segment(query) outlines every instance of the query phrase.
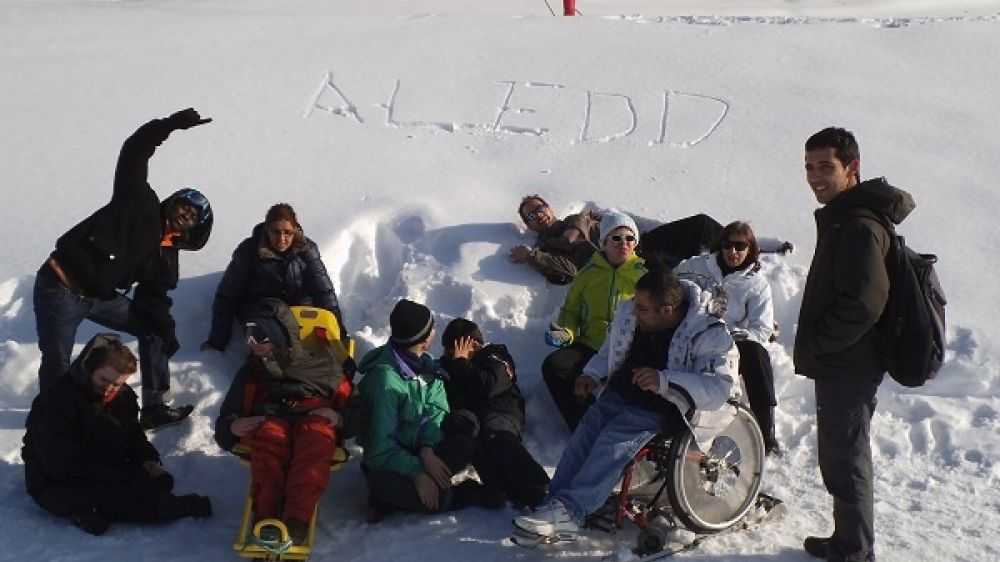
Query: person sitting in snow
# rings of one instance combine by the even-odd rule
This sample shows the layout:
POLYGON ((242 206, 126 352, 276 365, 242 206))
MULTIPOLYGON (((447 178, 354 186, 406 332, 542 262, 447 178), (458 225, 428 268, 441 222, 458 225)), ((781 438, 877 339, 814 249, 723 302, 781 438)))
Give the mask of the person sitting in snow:
POLYGON ((169 359, 179 348, 168 292, 177 286, 179 275, 179 250, 199 250, 207 243, 214 223, 211 205, 202 193, 192 188, 181 189, 161 202, 147 181, 149 159, 172 132, 210 123, 191 108, 145 123, 123 143, 116 169, 111 201, 62 235, 56 242, 55 249, 37 273, 33 294, 40 357, 39 386, 42 392, 67 372, 77 327, 85 319, 138 337, 142 388, 141 424, 148 430, 183 421, 194 408, 188 405, 173 409, 167 405, 170 394, 169 359), (135 285, 133 298, 124 295, 135 285))
POLYGON ((35 398, 28 413, 22 451, 27 492, 39 506, 60 517, 66 517, 89 534, 102 535, 114 521, 148 523, 173 520, 184 517, 209 517, 212 513, 210 498, 194 494, 178 496, 173 494, 174 478, 164 470, 159 453, 148 440, 139 422, 138 397, 126 381, 136 371, 137 359, 115 334, 98 334, 89 341, 63 377, 58 377, 35 398))
POLYGON ((256 520, 280 518, 284 523, 294 544, 302 544, 306 537, 309 521, 329 481, 329 465, 338 441, 354 436, 364 422, 363 407, 329 347, 317 352, 305 350, 299 338, 299 326, 293 313, 284 302, 276 298, 266 298, 259 303, 246 325, 246 334, 251 353, 243 367, 238 371, 223 401, 215 426, 215 439, 222 449, 231 450, 240 440, 250 447, 250 457, 253 507, 256 520))
POLYGON ((244 240, 237 246, 217 288, 212 308, 212 321, 210 333, 202 348, 224 351, 229 342, 234 318, 244 323, 262 298, 278 297, 290 306, 307 305, 327 309, 335 315, 340 329, 339 340, 347 340, 347 332, 334 288, 316 244, 305 236, 293 208, 288 203, 279 203, 272 206, 266 214, 264 222, 255 226, 250 237, 244 240))
POLYGON ((673 271, 680 278, 690 280, 704 289, 725 297, 726 303, 724 318, 734 337, 740 355, 739 368, 747 393, 750 407, 760 426, 767 454, 781 455, 774 428, 774 409, 777 404, 773 371, 769 354, 764 346, 774 336, 774 319, 771 288, 758 260, 760 251, 754 231, 747 222, 736 221, 725 226, 719 237, 712 245, 712 253, 699 255, 681 262, 673 271))
MULTIPOLYGON (((688 419, 697 420, 713 416, 699 416, 699 412, 722 410, 738 391, 736 364, 736 347, 724 321, 710 312, 711 299, 693 283, 678 279, 666 269, 657 269, 643 275, 636 284, 634 299, 619 304, 607 339, 585 368, 579 384, 582 390, 592 393, 604 384, 604 392, 584 416, 569 442, 558 464, 543 505, 534 513, 516 517, 514 523, 521 530, 541 536, 573 541, 588 514, 604 505, 627 464, 652 438, 661 433, 677 435, 688 429, 688 419)), ((696 424, 695 433, 703 430, 696 424)))
POLYGON ((521 440, 525 419, 524 400, 518 387, 514 361, 504 344, 485 344, 481 330, 475 323, 463 318, 456 318, 447 325, 442 336, 443 354, 441 364, 448 376, 444 383, 451 409, 467 409, 477 416, 480 425, 479 446, 473 464, 482 481, 501 490, 514 505, 522 510, 535 508, 545 495, 549 479, 548 475, 525 448, 521 440))
POLYGON ((603 215, 600 225, 601 251, 592 255, 587 265, 573 281, 557 319, 546 334, 546 342, 558 348, 543 360, 542 371, 546 385, 569 429, 574 430, 592 400, 577 385, 578 378, 585 365, 598 351, 603 343, 614 312, 619 302, 632 298, 636 281, 646 272, 643 259, 635 255, 634 251, 638 241, 638 229, 631 217, 623 213, 611 211, 603 215))
POLYGON ((368 483, 369 495, 366 521, 377 522, 389 511, 437 512, 469 505, 500 508, 505 500, 497 490, 469 479, 452 487, 452 477, 471 462, 476 451, 479 426, 475 414, 465 410, 450 411, 440 366, 427 352, 435 334, 433 314, 426 306, 403 298, 394 307, 389 318, 391 335, 388 343, 367 353, 359 363, 359 372, 365 374, 358 386, 362 398, 372 413, 368 428, 359 434, 357 441, 365 449, 361 467, 368 483))

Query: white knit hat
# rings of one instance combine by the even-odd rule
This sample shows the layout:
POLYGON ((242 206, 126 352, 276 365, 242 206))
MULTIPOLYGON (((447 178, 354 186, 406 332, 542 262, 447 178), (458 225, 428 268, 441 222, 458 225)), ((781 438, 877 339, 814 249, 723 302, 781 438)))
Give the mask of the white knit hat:
POLYGON ((612 210, 603 214, 600 221, 600 239, 599 246, 603 246, 607 237, 611 232, 620 227, 628 228, 635 236, 638 243, 639 231, 633 219, 627 214, 617 211, 612 210))

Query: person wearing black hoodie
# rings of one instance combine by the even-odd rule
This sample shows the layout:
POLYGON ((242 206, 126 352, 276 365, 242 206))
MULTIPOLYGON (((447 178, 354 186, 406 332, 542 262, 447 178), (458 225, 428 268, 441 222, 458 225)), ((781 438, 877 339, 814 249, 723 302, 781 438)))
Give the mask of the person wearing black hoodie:
POLYGON ((136 370, 136 358, 115 334, 98 334, 89 341, 66 375, 58 378, 33 400, 27 419, 22 451, 27 492, 41 507, 58 516, 67 517, 84 531, 96 535, 103 534, 113 521, 148 523, 187 517, 209 517, 212 512, 209 498, 193 494, 178 496, 173 494, 174 478, 162 468, 158 452, 148 440, 138 420, 138 398, 126 381, 136 370))
POLYGON ((442 336, 444 355, 440 358, 441 365, 448 375, 445 384, 449 405, 453 410, 468 410, 477 416, 480 427, 477 451, 473 459, 473 465, 483 482, 502 491, 515 506, 521 509, 534 509, 544 498, 549 481, 548 475, 526 449, 521 441, 525 420, 524 400, 518 387, 515 362, 504 344, 485 344, 482 332, 475 323, 463 318, 456 318, 447 325, 442 336))
POLYGON ((885 217, 899 225, 915 207, 912 196, 881 178, 860 182, 860 151, 851 131, 830 127, 817 132, 805 142, 806 179, 822 209, 815 210, 817 241, 802 300, 793 352, 795 371, 814 380, 817 412, 818 461, 825 486, 833 499, 834 533, 828 537, 809 536, 804 540, 804 549, 811 555, 832 562, 857 562, 874 560, 873 466, 870 441, 871 418, 876 404, 876 392, 886 370, 876 348, 876 324, 885 308, 890 288, 885 259, 891 244, 890 234, 878 218, 885 217))
POLYGON ((86 319, 138 337, 142 391, 141 423, 147 430, 182 421, 194 407, 168 408, 170 381, 168 360, 179 348, 168 292, 176 287, 179 277, 178 250, 199 250, 207 243, 213 224, 212 208, 203 194, 192 188, 181 189, 161 202, 148 182, 148 162, 159 145, 175 130, 181 130, 211 122, 190 108, 144 124, 123 143, 117 165, 111 201, 57 239, 55 249, 39 269, 32 294, 41 360, 39 371, 39 391, 44 391, 67 372, 77 327, 86 319), (136 285, 132 298, 125 296, 136 285))

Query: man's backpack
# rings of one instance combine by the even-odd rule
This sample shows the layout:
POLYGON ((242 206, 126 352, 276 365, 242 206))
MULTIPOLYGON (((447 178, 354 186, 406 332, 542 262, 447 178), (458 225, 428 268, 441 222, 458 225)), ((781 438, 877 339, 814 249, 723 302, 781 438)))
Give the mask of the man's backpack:
POLYGON ((891 245, 886 257, 886 264, 890 285, 888 301, 876 327, 879 352, 891 377, 903 386, 918 387, 935 377, 943 362, 946 331, 945 314, 946 298, 935 271, 936 255, 918 253, 906 245, 904 237, 897 234, 893 224, 883 215, 878 218, 889 234, 891 245))

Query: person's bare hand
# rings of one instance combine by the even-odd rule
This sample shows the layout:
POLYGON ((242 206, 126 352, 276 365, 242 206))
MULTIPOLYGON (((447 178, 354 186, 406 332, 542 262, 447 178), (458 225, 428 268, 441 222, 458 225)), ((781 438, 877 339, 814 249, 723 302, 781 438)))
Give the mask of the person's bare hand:
POLYGON ((532 250, 530 247, 523 245, 518 245, 511 249, 509 257, 510 261, 517 263, 526 263, 530 258, 532 250))
POLYGON ((649 367, 640 367, 633 370, 632 383, 643 390, 658 393, 660 388, 660 380, 658 371, 649 367))
POLYGON ((340 415, 334 409, 327 407, 320 407, 310 411, 309 414, 319 416, 325 418, 330 426, 336 428, 340 422, 340 415))
POLYGON ((421 472, 415 479, 415 483, 418 495, 423 506, 432 512, 438 510, 440 491, 438 487, 427 473, 421 472))
POLYGON ((419 456, 424 468, 425 472, 439 488, 444 489, 450 486, 451 482, 451 472, 442 460, 434 453, 433 449, 425 446, 421 448, 419 456))
POLYGON ((246 417, 238 418, 231 423, 230 428, 231 433, 236 436, 241 438, 247 435, 259 427, 266 418, 263 416, 250 416, 246 417))
POLYGON ((580 375, 575 382, 574 393, 578 398, 585 399, 598 387, 598 381, 587 375, 580 375))
POLYGON ((457 358, 463 358, 467 359, 471 358, 480 347, 479 343, 471 337, 465 336, 460 338, 455 342, 454 349, 454 356, 457 358))

